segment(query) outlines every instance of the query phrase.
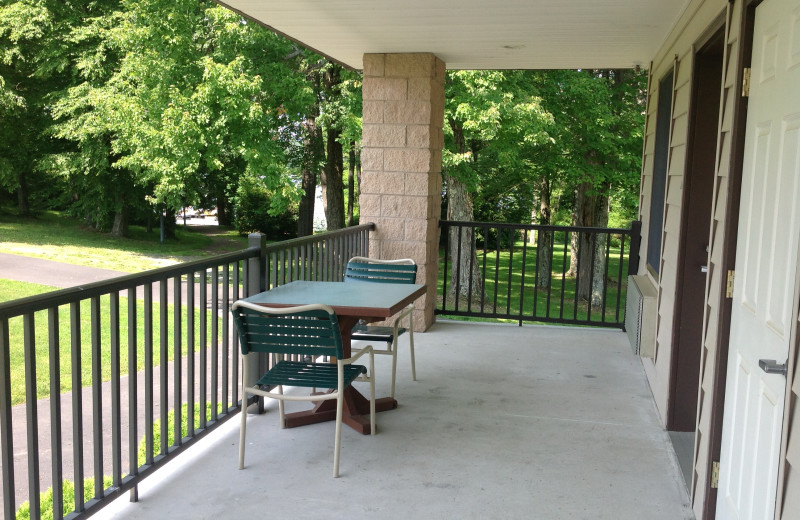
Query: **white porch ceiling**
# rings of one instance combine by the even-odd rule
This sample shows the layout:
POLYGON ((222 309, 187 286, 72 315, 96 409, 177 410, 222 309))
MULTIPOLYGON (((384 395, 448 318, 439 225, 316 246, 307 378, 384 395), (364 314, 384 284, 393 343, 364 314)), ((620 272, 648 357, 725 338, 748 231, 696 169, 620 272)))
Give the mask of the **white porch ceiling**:
POLYGON ((221 0, 220 3, 312 49, 354 69, 361 69, 364 53, 389 53, 432 52, 445 62, 448 69, 628 68, 638 65, 646 67, 674 24, 688 0, 221 0))

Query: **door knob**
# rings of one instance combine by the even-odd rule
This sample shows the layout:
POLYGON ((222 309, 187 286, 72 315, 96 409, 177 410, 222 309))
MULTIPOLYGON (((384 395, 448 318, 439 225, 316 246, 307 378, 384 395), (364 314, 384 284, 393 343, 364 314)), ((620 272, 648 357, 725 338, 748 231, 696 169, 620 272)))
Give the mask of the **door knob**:
POLYGON ((786 376, 787 372, 787 364, 780 364, 775 360, 760 359, 759 362, 759 366, 765 373, 770 374, 777 374, 786 376))

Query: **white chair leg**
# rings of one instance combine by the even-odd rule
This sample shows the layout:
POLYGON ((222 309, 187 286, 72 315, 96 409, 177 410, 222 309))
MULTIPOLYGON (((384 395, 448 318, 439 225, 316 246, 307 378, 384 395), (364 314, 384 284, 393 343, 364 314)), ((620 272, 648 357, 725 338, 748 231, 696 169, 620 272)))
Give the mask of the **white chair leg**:
POLYGON ((415 363, 414 340, 414 327, 413 310, 409 315, 409 326, 408 333, 409 331, 410 354, 411 358, 412 378, 413 382, 417 380, 416 374, 415 363))
MULTIPOLYGON (((282 429, 286 428, 285 423, 285 413, 284 400, 280 398, 278 402, 279 410, 279 414, 280 426, 282 429)), ((283 386, 279 384, 278 389, 278 394, 283 395, 283 386)))
POLYGON ((333 477, 338 479, 339 473, 339 462, 341 439, 342 420, 343 410, 343 393, 340 387, 337 402, 335 432, 334 462, 333 477))
POLYGON ((394 399, 395 395, 396 375, 397 355, 397 348, 398 336, 395 334, 393 341, 388 348, 391 348, 392 362, 391 387, 391 392, 390 396, 394 399))
POLYGON ((410 354, 411 360, 412 378, 415 382, 417 379, 415 367, 415 360, 414 341, 413 328, 409 328, 409 332, 410 354))
POLYGON ((239 441, 239 468, 240 470, 244 468, 245 443, 246 435, 247 402, 247 394, 248 393, 244 392, 242 404, 240 414, 241 412, 240 438, 239 441))
MULTIPOLYGON (((376 435, 376 420, 375 397, 375 383, 374 360, 374 356, 371 352, 369 357, 370 361, 370 366, 369 370, 370 378, 369 380, 370 384, 370 429, 371 435, 376 435)), ((394 381, 393 379, 392 396, 394 395, 394 381)), ((396 351, 395 353, 395 359, 396 357, 396 351)))

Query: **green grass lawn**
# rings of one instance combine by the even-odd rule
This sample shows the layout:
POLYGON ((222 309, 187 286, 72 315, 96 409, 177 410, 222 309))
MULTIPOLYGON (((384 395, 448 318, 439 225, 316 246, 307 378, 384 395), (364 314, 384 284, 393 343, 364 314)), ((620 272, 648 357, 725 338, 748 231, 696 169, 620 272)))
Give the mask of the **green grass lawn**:
POLYGON ((194 258, 246 248, 246 237, 239 237, 235 231, 222 228, 217 229, 213 238, 180 225, 176 231, 176 238, 161 245, 158 227, 148 234, 142 226, 130 226, 130 237, 124 238, 115 237, 83 227, 79 220, 54 212, 45 212, 35 218, 23 218, 0 212, 0 252, 17 254, 79 265, 129 272, 138 272, 174 264, 194 258))

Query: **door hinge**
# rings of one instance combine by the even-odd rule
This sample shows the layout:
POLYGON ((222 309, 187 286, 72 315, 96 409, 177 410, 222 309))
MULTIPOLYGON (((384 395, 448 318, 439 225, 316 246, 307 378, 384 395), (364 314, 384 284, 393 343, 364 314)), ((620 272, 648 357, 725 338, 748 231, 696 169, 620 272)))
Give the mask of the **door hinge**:
POLYGON ((751 74, 751 68, 744 68, 743 71, 742 95, 742 97, 749 97, 750 90, 751 74))
POLYGON ((713 489, 717 489, 719 485, 719 479, 720 463, 717 461, 713 461, 711 469, 711 480, 710 487, 713 489))
POLYGON ((733 270, 727 270, 726 293, 726 298, 732 298, 733 296, 734 285, 735 271, 733 270))

